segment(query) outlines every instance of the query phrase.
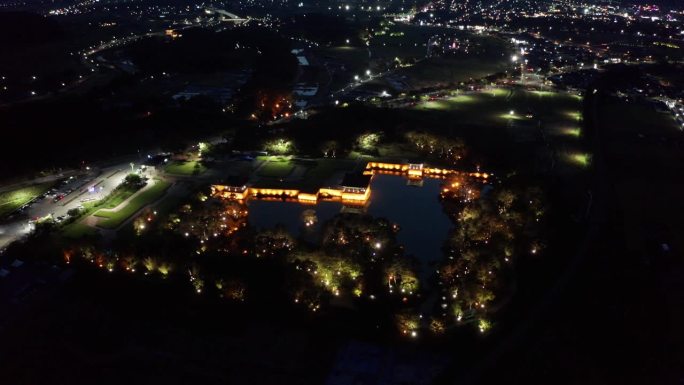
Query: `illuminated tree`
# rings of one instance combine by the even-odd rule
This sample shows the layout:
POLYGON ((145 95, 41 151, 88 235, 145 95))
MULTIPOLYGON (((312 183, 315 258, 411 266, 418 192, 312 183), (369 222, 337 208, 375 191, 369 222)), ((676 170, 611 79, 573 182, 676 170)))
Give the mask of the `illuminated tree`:
POLYGON ((292 250, 296 244, 294 239, 284 227, 278 226, 276 228, 263 230, 256 235, 254 241, 255 253, 257 257, 266 256, 286 255, 286 253, 292 250))
POLYGON ((534 253, 540 250, 540 242, 529 238, 537 233, 539 215, 543 212, 541 192, 534 188, 525 188, 517 190, 513 188, 505 188, 470 200, 464 199, 456 193, 442 195, 443 199, 458 203, 449 207, 457 212, 453 217, 457 218, 458 225, 450 237, 445 247, 448 257, 440 267, 439 276, 445 291, 445 302, 441 306, 450 307, 456 322, 477 318, 480 331, 486 331, 491 325, 484 317, 489 310, 490 304, 497 298, 497 293, 507 287, 512 272, 509 268, 517 253, 524 247, 526 251, 534 253))
POLYGON ((399 293, 404 294, 412 294, 418 290, 418 278, 416 273, 417 269, 408 258, 393 258, 387 265, 385 269, 385 275, 387 278, 387 283, 391 291, 395 290, 399 293))
POLYGON ((139 185, 143 183, 142 177, 139 175, 135 173, 130 173, 132 174, 129 174, 125 177, 124 182, 126 185, 135 186, 139 185))
POLYGON ((379 143, 381 138, 380 134, 376 133, 367 133, 360 135, 357 139, 356 144, 359 149, 365 152, 370 152, 375 151, 377 146, 379 143))
POLYGON ((170 228, 175 228, 178 233, 186 237, 193 237, 198 239, 203 243, 222 236, 227 237, 233 234, 246 226, 248 213, 247 208, 244 204, 236 201, 225 200, 217 198, 207 198, 204 202, 200 201, 186 207, 178 213, 169 225, 170 228))
POLYGON ((296 269, 304 271, 309 274, 316 284, 326 289, 335 295, 339 295, 343 290, 349 292, 358 287, 356 283, 362 273, 362 269, 361 265, 348 258, 341 255, 335 255, 319 251, 304 253, 300 252, 291 254, 288 259, 295 265, 296 269))
POLYGON ((209 143, 203 142, 199 142, 198 145, 198 154, 200 157, 207 154, 211 151, 211 146, 209 143))
POLYGON ((405 335, 413 337, 417 337, 417 334, 420 327, 420 317, 417 315, 409 311, 405 311, 396 315, 396 320, 397 328, 399 332, 405 335))
POLYGON ((157 269, 158 263, 156 259, 156 258, 151 257, 147 257, 143 259, 143 265, 149 274, 153 272, 157 269))
POLYGON ((497 194, 496 199, 497 202, 501 211, 504 212, 508 211, 511 207, 516 198, 514 194, 509 190, 502 190, 497 194))
POLYGON ((246 296, 246 286, 242 280, 232 279, 227 281, 219 288, 221 291, 223 296, 228 299, 241 302, 245 300, 246 296))
POLYGON ((279 155, 286 155, 295 153, 296 149, 294 143, 290 140, 283 138, 279 138, 270 140, 264 143, 264 150, 265 150, 272 154, 279 155))
POLYGON ((263 121, 271 121, 279 118, 291 116, 292 111, 292 98, 291 94, 282 92, 275 92, 263 90, 258 95, 257 110, 252 115, 252 117, 263 121))
POLYGON ((406 141, 410 144, 416 147, 416 149, 423 153, 454 162, 456 162, 463 158, 466 152, 464 142, 459 139, 455 139, 433 134, 433 133, 411 131, 406 134, 406 141))

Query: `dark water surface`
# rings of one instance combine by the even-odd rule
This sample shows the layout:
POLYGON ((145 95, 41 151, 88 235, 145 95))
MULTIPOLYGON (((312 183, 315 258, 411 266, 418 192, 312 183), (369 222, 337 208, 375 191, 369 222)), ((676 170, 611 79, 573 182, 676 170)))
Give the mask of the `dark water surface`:
MULTIPOLYGON (((407 254, 416 256, 425 267, 442 258, 441 248, 453 225, 443 210, 438 197, 442 181, 435 179, 424 179, 422 186, 411 186, 405 177, 379 174, 374 176, 371 185, 371 201, 365 212, 375 217, 384 217, 399 225, 401 229, 398 234, 398 240, 405 248, 407 254)), ((314 206, 304 205, 297 202, 249 200, 249 224, 258 228, 272 228, 281 223, 294 237, 302 236, 308 241, 318 241, 323 224, 341 211, 343 204, 335 202, 321 202, 314 206), (307 210, 315 210, 318 221, 314 226, 306 227, 301 215, 307 210)))

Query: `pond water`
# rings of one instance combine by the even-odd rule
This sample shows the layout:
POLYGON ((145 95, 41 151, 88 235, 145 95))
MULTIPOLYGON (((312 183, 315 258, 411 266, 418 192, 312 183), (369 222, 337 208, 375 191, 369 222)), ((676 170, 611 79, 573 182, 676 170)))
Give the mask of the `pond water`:
MULTIPOLYGON (((399 225, 401 229, 397 236, 399 243, 403 245, 407 254, 413 255, 421 261, 423 272, 434 262, 442 258, 441 248, 453 224, 444 212, 439 197, 442 180, 432 179, 425 179, 422 186, 408 185, 406 177, 380 174, 374 176, 371 183, 372 194, 370 203, 365 212, 375 217, 384 217, 399 225)), ((281 223, 294 237, 300 236, 309 241, 318 241, 320 237, 320 230, 325 222, 339 213, 343 204, 336 202, 321 202, 314 206, 304 205, 294 202, 253 200, 248 202, 250 225, 259 228, 272 228, 281 223), (305 210, 315 210, 318 221, 312 226, 306 227, 301 217, 305 210)))
POLYGON ((315 205, 304 205, 298 202, 288 201, 248 200, 248 207, 249 213, 248 220, 250 225, 260 229, 273 228, 279 225, 284 226, 290 234, 296 237, 302 237, 308 241, 315 242, 320 240, 321 230, 324 223, 339 213, 342 207, 341 203, 335 202, 320 202, 315 205), (306 227, 302 218, 302 214, 307 210, 314 210, 318 221, 310 227, 306 227))
POLYGON ((440 260, 443 254, 441 249, 453 224, 443 210, 439 197, 442 181, 435 179, 424 179, 422 186, 407 185, 407 179, 400 176, 384 175, 380 174, 373 177, 371 202, 367 212, 373 216, 386 218, 399 225, 401 229, 397 236, 399 243, 404 245, 407 254, 412 254, 425 264, 440 260))

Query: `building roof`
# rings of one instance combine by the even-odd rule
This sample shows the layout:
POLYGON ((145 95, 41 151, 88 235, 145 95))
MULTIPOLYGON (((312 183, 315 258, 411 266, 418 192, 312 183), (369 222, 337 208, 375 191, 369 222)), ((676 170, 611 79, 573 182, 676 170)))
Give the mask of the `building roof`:
POLYGON ((362 173, 346 173, 341 183, 342 187, 364 188, 368 188, 372 177, 371 175, 365 175, 362 173))
POLYGON ((246 186, 249 179, 248 177, 244 176, 229 176, 225 179, 223 184, 228 186, 235 187, 239 187, 246 186))

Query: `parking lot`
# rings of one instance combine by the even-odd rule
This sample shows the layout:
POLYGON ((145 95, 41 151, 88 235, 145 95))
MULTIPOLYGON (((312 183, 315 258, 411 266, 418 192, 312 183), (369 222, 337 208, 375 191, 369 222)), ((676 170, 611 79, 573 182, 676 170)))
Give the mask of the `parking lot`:
POLYGON ((29 233, 32 228, 31 222, 50 216, 58 222, 65 219, 69 210, 80 207, 83 203, 104 198, 115 188, 119 185, 130 171, 130 164, 124 163, 98 170, 93 170, 81 175, 68 177, 58 183, 47 192, 22 208, 11 217, 7 222, 0 224, 0 250, 13 241, 19 239, 29 233))

